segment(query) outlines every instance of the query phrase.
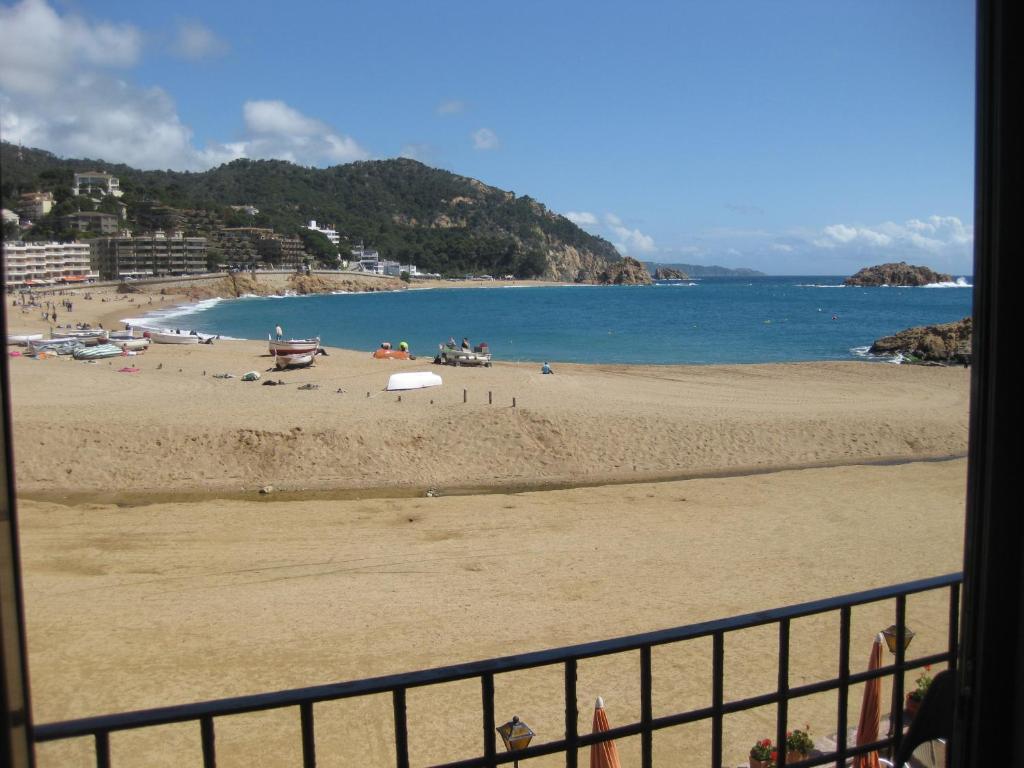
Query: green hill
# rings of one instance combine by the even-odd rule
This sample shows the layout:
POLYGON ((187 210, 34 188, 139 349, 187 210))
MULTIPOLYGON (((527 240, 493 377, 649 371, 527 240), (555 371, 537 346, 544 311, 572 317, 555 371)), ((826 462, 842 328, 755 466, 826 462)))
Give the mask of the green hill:
POLYGON ((569 280, 592 280, 620 256, 610 242, 589 234, 535 200, 407 159, 360 162, 323 169, 309 168, 278 160, 237 160, 205 172, 141 171, 123 165, 91 160, 59 158, 49 152, 0 144, 0 187, 4 207, 15 208, 20 192, 53 190, 58 208, 37 226, 35 237, 61 235, 55 217, 83 203, 69 196, 74 172, 103 170, 118 176, 128 209, 128 227, 140 229, 139 211, 154 203, 203 214, 186 218, 188 229, 201 234, 220 226, 272 226, 280 234, 299 234, 309 219, 334 225, 343 238, 342 253, 361 242, 378 250, 383 258, 416 264, 420 269, 445 274, 511 274, 569 280), (233 205, 252 205, 260 210, 255 217, 229 208, 233 205))

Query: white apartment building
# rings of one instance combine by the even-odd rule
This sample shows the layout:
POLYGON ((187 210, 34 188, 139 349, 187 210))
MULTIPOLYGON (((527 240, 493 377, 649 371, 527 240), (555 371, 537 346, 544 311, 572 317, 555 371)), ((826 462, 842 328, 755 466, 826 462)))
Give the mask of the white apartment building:
POLYGON ((25 242, 17 241, 4 243, 3 255, 6 265, 6 284, 8 288, 55 286, 98 279, 98 274, 91 269, 89 243, 25 242))
POLYGON ((318 232, 326 236, 331 243, 337 247, 340 242, 340 237, 337 231, 332 226, 318 227, 316 220, 310 220, 307 225, 307 229, 318 232))
POLYGON ((98 193, 102 195, 111 195, 115 197, 121 197, 123 193, 119 186, 119 179, 108 173, 96 171, 94 172, 74 173, 74 183, 72 190, 74 195, 98 193))

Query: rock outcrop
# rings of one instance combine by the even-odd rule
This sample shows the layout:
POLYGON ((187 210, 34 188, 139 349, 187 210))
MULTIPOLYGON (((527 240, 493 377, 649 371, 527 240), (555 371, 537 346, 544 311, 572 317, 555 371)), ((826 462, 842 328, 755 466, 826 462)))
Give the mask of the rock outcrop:
POLYGON ((966 317, 959 321, 938 325, 915 327, 875 341, 868 351, 872 354, 893 354, 900 353, 917 361, 952 363, 958 362, 965 363, 970 362, 972 338, 972 318, 966 317))
POLYGON ((845 279, 844 284, 850 286, 920 286, 943 282, 953 282, 953 276, 935 272, 928 267, 909 265, 904 262, 890 263, 864 268, 852 276, 845 279))
POLYGON ((684 280, 689 279, 689 275, 685 272, 674 268, 661 266, 657 268, 653 276, 653 280, 684 280))
POLYGON ((637 260, 631 257, 623 257, 621 261, 609 264, 598 276, 598 282, 607 285, 626 285, 649 284, 653 282, 648 270, 637 260))

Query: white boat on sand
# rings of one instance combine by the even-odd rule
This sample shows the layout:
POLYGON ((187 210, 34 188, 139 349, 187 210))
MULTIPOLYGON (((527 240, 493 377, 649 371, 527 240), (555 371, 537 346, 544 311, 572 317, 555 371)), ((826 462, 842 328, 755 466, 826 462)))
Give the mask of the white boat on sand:
POLYGON ((145 335, 154 343, 161 344, 198 344, 201 340, 199 334, 189 333, 183 333, 180 331, 158 330, 145 331, 145 335))
POLYGON ((314 354, 320 346, 320 337, 304 339, 278 339, 268 336, 268 345, 270 354, 274 355, 283 354, 314 354))
POLYGON ((286 354, 278 353, 275 357, 275 365, 277 369, 306 367, 312 365, 315 355, 312 351, 308 353, 286 354))
POLYGON ((40 333, 36 334, 8 335, 7 343, 11 345, 28 346, 29 342, 41 340, 43 338, 43 334, 40 333))

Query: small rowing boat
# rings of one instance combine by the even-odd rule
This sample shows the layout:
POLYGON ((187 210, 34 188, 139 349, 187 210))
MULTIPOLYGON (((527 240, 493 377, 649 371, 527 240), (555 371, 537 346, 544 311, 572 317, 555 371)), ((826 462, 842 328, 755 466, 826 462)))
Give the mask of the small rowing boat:
POLYGON ((320 338, 318 337, 303 339, 274 339, 268 335, 268 345, 270 354, 274 355, 283 354, 289 355, 294 354, 314 354, 320 346, 320 338))

